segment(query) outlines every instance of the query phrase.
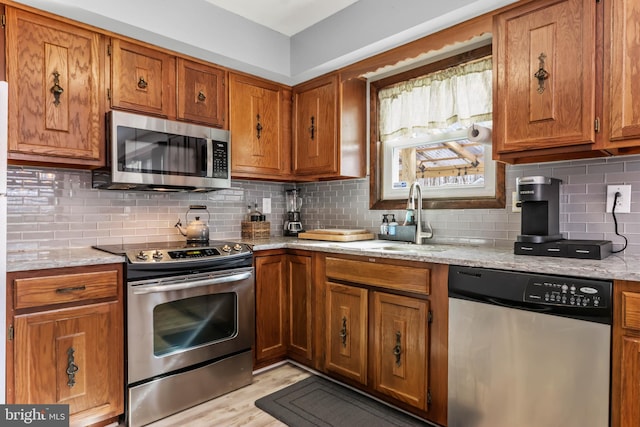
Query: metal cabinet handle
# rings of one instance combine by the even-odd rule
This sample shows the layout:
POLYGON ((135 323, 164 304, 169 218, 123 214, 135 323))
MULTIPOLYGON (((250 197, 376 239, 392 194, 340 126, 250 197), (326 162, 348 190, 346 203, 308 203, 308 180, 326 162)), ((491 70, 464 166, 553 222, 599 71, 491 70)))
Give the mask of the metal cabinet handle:
POLYGON ((138 82, 137 84, 138 88, 142 89, 146 89, 148 85, 148 83, 149 82, 145 81, 144 77, 140 77, 138 82))
POLYGON ((86 286, 85 285, 81 285, 81 286, 74 287, 60 288, 56 289, 56 293, 68 293, 76 291, 82 291, 86 290, 86 286))
POLYGON ((54 77, 53 80, 54 85, 50 88, 50 92, 54 95, 54 105, 57 105, 56 106, 60 104, 60 97, 64 90, 59 84, 59 80, 60 74, 56 71, 52 73, 54 77))
POLYGON ((202 90, 198 93, 197 97, 198 101, 203 102, 206 100, 206 96, 204 92, 202 90))
POLYGON ((67 384, 70 388, 74 386, 76 382, 75 380, 75 376, 79 370, 79 367, 75 363, 74 356, 75 350, 71 346, 67 351, 68 358, 68 362, 66 372, 68 376, 68 382, 67 384))
POLYGON ((257 139, 260 139, 261 137, 261 133, 263 129, 263 127, 261 124, 261 118, 259 114, 257 114, 256 119, 257 119, 256 132, 257 139))
POLYGON ((346 339, 348 334, 347 331, 347 320, 346 316, 343 316, 342 321, 342 327, 339 334, 343 347, 346 347, 346 339))
POLYGON ((309 128, 310 136, 311 140, 315 140, 314 139, 316 129, 315 124, 315 117, 313 116, 311 116, 311 125, 309 128))
POLYGON ((539 60, 539 67, 538 71, 533 75, 538 81, 538 86, 537 93, 542 94, 545 90, 545 82, 550 76, 549 72, 544 69, 545 65, 545 60, 547 56, 543 53, 541 53, 538 58, 539 60))
POLYGON ((401 365, 401 356, 402 352, 401 341, 401 335, 400 331, 396 331, 396 344, 393 349, 393 354, 395 357, 395 362, 398 367, 401 365))

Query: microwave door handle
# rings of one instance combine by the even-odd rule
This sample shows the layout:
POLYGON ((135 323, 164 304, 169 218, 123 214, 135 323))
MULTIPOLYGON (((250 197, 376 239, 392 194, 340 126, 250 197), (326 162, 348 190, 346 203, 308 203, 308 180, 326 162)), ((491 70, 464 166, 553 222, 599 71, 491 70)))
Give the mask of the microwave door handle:
POLYGON ((214 158, 213 145, 213 141, 210 137, 206 139, 207 147, 207 171, 206 176, 209 177, 213 177, 213 166, 214 158))
POLYGON ((174 283, 145 285, 134 288, 133 292, 135 295, 139 295, 152 293, 174 291, 190 289, 207 286, 242 281, 250 278, 253 273, 251 272, 245 272, 229 275, 217 276, 211 279, 191 281, 182 281, 179 283, 174 283))

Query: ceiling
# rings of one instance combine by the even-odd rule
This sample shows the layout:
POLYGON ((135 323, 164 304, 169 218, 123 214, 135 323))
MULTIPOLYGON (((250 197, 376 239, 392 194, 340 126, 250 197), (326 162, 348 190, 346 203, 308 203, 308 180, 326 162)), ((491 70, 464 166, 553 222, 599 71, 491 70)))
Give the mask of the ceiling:
POLYGON ((287 36, 292 36, 326 18, 357 2, 357 0, 239 0, 206 0, 207 2, 274 30, 287 36))

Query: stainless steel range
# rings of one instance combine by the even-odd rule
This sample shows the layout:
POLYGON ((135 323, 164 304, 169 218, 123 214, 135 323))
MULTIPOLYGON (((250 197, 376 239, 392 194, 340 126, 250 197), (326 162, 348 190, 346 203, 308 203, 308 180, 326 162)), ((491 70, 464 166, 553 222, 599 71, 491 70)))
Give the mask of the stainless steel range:
POLYGON ((243 243, 210 240, 208 244, 185 244, 174 242, 97 246, 101 250, 126 256, 127 308, 127 423, 133 427, 144 425, 251 383, 253 361, 251 347, 253 342, 255 317, 254 277, 251 248, 243 243))

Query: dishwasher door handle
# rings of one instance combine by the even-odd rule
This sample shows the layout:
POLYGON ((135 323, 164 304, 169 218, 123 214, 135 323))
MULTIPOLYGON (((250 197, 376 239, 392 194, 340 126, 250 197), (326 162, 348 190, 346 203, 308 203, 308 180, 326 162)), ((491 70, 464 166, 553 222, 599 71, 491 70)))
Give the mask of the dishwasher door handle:
POLYGON ((502 300, 490 297, 485 297, 484 299, 489 302, 496 305, 508 308, 517 309, 542 313, 550 312, 553 308, 549 306, 538 306, 538 307, 530 305, 522 305, 510 303, 503 302, 502 300))

